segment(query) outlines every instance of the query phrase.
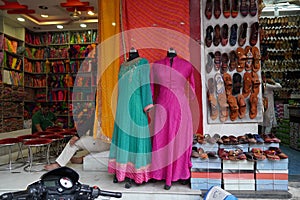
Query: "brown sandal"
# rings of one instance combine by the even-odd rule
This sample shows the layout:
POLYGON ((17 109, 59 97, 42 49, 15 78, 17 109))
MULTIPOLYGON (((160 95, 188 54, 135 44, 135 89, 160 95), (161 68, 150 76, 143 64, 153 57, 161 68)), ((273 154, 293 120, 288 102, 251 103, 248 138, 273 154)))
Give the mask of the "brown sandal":
POLYGON ((260 81, 258 76, 256 72, 252 72, 252 92, 257 95, 258 95, 260 88, 260 81))
POLYGON ((244 73, 243 82, 243 88, 242 93, 245 99, 246 98, 247 98, 251 92, 252 84, 252 77, 250 72, 246 72, 244 73))
POLYGON ((245 117, 246 113, 246 103, 243 95, 241 94, 240 93, 237 97, 237 100, 239 108, 239 118, 241 119, 245 117))
POLYGON ((237 69, 236 67, 237 72, 242 72, 244 70, 246 61, 246 56, 243 48, 239 47, 238 47, 236 51, 237 53, 238 60, 238 64, 237 69))
POLYGON ((257 107, 258 99, 257 94, 254 94, 254 93, 250 95, 250 100, 249 98, 250 102, 250 106, 249 115, 250 119, 254 119, 257 115, 257 110, 258 112, 257 107))
POLYGON ((225 72, 223 75, 223 79, 225 84, 225 89, 227 97, 228 95, 232 95, 232 79, 230 74, 225 72))
POLYGON ((261 57, 259 49, 255 46, 253 47, 252 48, 252 52, 254 61, 252 71, 256 72, 260 70, 260 61, 261 57))
POLYGON ((217 117, 218 116, 217 101, 214 94, 214 89, 215 87, 213 78, 210 78, 208 81, 208 98, 210 109, 210 118, 213 120, 215 120, 217 117))
POLYGON ((220 113, 219 118, 221 122, 225 122, 228 118, 228 110, 229 104, 228 106, 226 95, 225 93, 220 93, 222 94, 218 94, 218 101, 220 109, 220 113))
POLYGON ((229 105, 230 113, 230 117, 231 121, 235 121, 238 117, 239 113, 239 109, 236 98, 232 95, 228 95, 230 96, 227 96, 227 101, 229 105))

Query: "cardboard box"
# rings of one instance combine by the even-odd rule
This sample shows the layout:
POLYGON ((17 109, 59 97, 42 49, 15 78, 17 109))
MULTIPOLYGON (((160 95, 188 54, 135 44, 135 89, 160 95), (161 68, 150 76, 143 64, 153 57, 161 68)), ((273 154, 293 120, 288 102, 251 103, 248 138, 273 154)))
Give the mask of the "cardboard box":
POLYGON ((260 179, 262 180, 256 180, 256 190, 259 191, 264 191, 268 190, 275 191, 279 190, 282 191, 288 191, 288 180, 266 180, 260 179))
POLYGON ((255 189, 255 180, 253 179, 236 179, 238 180, 226 179, 228 180, 223 180, 224 188, 226 190, 232 190, 230 191, 239 190, 247 190, 254 191, 255 189))
POLYGON ((256 170, 255 172, 256 180, 288 180, 288 170, 256 170))
POLYGON ((222 173, 220 172, 193 172, 192 170, 191 174, 191 178, 199 178, 214 179, 220 179, 221 181, 222 177, 222 173))
POLYGON ((217 186, 221 187, 221 179, 214 179, 198 178, 191 178, 191 189, 196 190, 207 190, 213 186, 217 186))
POLYGON ((255 172, 251 170, 249 171, 245 171, 229 170, 223 170, 223 177, 222 175, 223 180, 245 180, 252 179, 250 180, 254 179, 253 180, 255 179, 254 173, 255 172))
POLYGON ((192 168, 199 169, 221 169, 221 160, 220 158, 212 159, 211 158, 205 159, 195 158, 191 158, 192 166, 192 168))
POLYGON ((254 162, 249 161, 245 160, 239 160, 235 161, 227 160, 223 160, 223 169, 241 170, 254 170, 254 162))
POLYGON ((288 169, 288 159, 274 160, 264 159, 266 160, 257 160, 256 165, 256 169, 259 170, 284 170, 288 169))

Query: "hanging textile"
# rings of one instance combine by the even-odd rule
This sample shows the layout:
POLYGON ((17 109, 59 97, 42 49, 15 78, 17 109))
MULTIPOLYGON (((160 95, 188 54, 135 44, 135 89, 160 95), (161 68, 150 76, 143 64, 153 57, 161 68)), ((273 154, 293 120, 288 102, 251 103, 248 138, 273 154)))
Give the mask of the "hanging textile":
POLYGON ((116 103, 116 97, 113 96, 113 91, 117 84, 118 76, 118 72, 120 63, 119 59, 120 49, 120 38, 118 35, 120 31, 120 1, 116 0, 104 1, 98 0, 99 12, 99 20, 98 24, 99 30, 99 43, 98 47, 99 53, 99 64, 97 73, 98 77, 98 82, 96 102, 96 114, 94 126, 94 131, 94 137, 99 137, 99 122, 101 127, 100 132, 100 136, 104 139, 110 142, 112 136, 114 120, 113 114, 115 109, 116 103))

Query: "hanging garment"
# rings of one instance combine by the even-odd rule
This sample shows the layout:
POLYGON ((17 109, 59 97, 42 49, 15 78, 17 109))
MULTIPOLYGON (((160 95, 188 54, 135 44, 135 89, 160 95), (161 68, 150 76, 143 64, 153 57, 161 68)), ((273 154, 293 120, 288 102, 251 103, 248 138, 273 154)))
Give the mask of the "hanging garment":
POLYGON ((149 171, 151 159, 151 144, 150 133, 148 123, 148 119, 146 111, 153 106, 152 101, 152 95, 150 85, 150 69, 148 61, 143 58, 136 58, 131 61, 123 63, 120 68, 118 79, 118 98, 112 139, 109 158, 108 168, 108 172, 114 174, 119 181, 124 181, 125 178, 133 179, 137 183, 141 183, 149 181, 149 171))
POLYGON ((166 185, 171 186, 171 182, 181 179, 188 179, 190 176, 190 171, 191 163, 190 159, 193 137, 193 128, 191 110, 190 110, 188 98, 186 94, 187 81, 194 95, 195 88, 193 72, 193 66, 185 60, 178 57, 170 58, 167 57, 154 63, 152 67, 151 74, 152 92, 152 93, 157 95, 154 100, 155 103, 154 126, 152 150, 152 159, 151 178, 166 181, 166 185), (173 58, 172 65, 170 63, 173 58))

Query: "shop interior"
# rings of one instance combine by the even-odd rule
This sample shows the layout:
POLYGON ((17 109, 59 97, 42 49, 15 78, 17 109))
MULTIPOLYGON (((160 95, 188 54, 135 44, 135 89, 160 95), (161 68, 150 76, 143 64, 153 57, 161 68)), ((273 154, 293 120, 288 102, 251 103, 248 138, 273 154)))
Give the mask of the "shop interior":
POLYGON ((54 0, 50 1, 38 0, 0 0, 0 178, 0 193, 24 190, 29 184, 39 180, 46 171, 32 159, 35 155, 30 149, 39 145, 47 153, 42 162, 53 162, 73 135, 82 132, 94 135, 100 134, 106 142, 111 142, 114 113, 114 109, 107 111, 106 106, 115 106, 114 100, 107 101, 106 94, 116 98, 114 87, 117 82, 119 67, 135 49, 151 64, 171 52, 187 60, 194 66, 195 88, 195 97, 189 99, 193 125, 193 140, 191 156, 191 174, 188 185, 174 182, 170 190, 165 190, 162 181, 146 183, 126 189, 123 183, 113 183, 113 175, 106 172, 109 152, 91 153, 84 150, 78 152, 76 156, 84 156, 82 165, 69 162, 67 166, 77 171, 80 176, 79 182, 92 186, 97 186, 101 189, 123 193, 123 199, 141 198, 148 199, 204 199, 204 194, 214 185, 232 193, 240 199, 283 199, 300 198, 297 190, 300 186, 300 171, 297 165, 300 161, 300 63, 300 0, 202 0, 134 2, 113 0, 119 4, 101 2, 100 0, 54 0), (60 137, 49 136, 50 143, 28 146, 28 138, 19 139, 31 134, 32 115, 47 104, 58 119, 60 137), (269 71, 273 80, 282 86, 273 92, 274 102, 265 98, 266 83, 262 74, 269 71), (269 133, 265 133, 263 122, 265 113, 270 110, 266 102, 272 105, 276 122, 269 133), (99 70, 103 63, 107 71, 99 70), (100 55, 101 47, 107 52, 100 55))

